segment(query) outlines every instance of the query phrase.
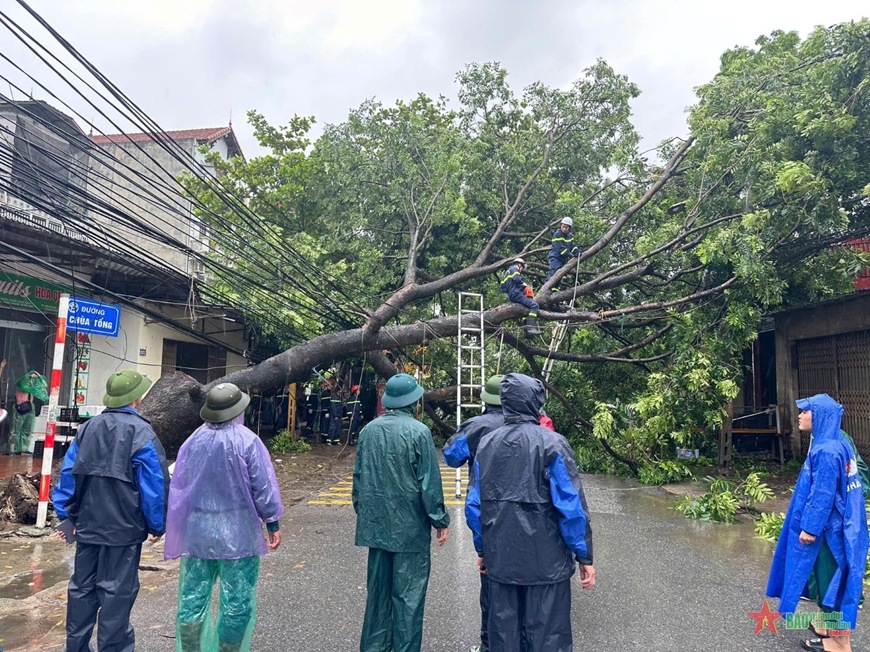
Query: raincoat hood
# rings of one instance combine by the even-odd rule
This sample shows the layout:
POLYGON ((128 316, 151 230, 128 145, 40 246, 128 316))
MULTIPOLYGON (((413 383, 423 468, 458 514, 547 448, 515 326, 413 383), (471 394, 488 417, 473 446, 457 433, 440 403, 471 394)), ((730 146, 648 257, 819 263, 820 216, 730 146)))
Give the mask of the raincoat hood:
POLYGON ((821 441, 839 438, 840 426, 844 407, 826 394, 818 394, 809 398, 797 400, 796 404, 799 409, 812 412, 812 432, 814 441, 821 441))
POLYGON ((540 410, 546 399, 543 383, 524 374, 512 373, 505 376, 500 385, 500 394, 506 423, 519 423, 523 422, 538 423, 540 410))
POLYGON ((17 380, 16 388, 27 394, 31 394, 37 399, 44 402, 49 400, 47 380, 44 376, 37 371, 31 370, 17 380))

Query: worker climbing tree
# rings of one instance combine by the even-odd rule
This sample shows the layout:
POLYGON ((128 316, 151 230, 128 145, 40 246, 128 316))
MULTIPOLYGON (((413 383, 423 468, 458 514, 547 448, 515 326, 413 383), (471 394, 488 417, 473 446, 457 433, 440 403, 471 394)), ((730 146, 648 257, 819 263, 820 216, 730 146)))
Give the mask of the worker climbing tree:
POLYGON ((522 273, 525 268, 525 261, 521 258, 515 258, 507 271, 500 284, 501 289, 506 293, 511 301, 527 307, 529 311, 525 321, 524 332, 527 339, 542 334, 537 327, 537 317, 540 305, 534 300, 534 294, 531 287, 523 280, 522 273))

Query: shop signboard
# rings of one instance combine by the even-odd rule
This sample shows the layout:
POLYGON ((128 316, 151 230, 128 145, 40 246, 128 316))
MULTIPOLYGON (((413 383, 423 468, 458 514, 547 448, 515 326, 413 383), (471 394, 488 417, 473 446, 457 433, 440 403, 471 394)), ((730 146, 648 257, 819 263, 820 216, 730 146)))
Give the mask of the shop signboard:
POLYGON ((49 314, 56 315, 60 296, 63 293, 71 293, 71 288, 42 281, 34 278, 12 274, 0 270, 0 307, 7 308, 20 308, 34 310, 49 314))

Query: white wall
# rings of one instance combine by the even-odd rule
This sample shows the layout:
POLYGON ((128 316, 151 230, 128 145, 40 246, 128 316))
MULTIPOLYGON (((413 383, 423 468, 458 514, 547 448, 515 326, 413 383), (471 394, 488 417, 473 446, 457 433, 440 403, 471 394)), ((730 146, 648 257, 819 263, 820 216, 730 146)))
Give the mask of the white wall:
MULTIPOLYGON (((92 336, 91 365, 88 392, 88 403, 97 405, 101 402, 105 384, 113 372, 126 368, 134 368, 154 382, 161 376, 164 339, 169 339, 204 344, 205 342, 163 323, 155 323, 143 314, 125 306, 121 310, 121 322, 118 337, 92 336)), ((243 351, 246 347, 242 332, 221 332, 210 337, 243 351)), ((162 312, 169 318, 189 326, 189 319, 185 320, 183 310, 149 304, 149 308, 162 312)), ((227 374, 247 367, 247 360, 240 355, 227 351, 227 374)), ((218 330, 223 320, 209 319, 205 328, 210 334, 218 330)), ((225 322, 228 330, 235 330, 240 324, 225 322)))

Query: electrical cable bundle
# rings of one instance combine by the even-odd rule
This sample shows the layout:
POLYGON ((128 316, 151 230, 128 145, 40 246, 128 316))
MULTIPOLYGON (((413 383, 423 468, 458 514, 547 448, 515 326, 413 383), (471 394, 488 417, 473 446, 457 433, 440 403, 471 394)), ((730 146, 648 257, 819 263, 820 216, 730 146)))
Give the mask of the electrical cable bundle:
MULTIPOLYGON (((179 292, 190 293, 192 281, 153 251, 161 249, 201 263, 212 277, 234 292, 221 291, 214 282, 196 289, 208 301, 233 306, 287 341, 298 342, 320 333, 313 329, 305 331, 281 318, 289 310, 327 329, 358 326, 367 312, 342 287, 286 241, 270 237, 268 225, 248 208, 245 200, 219 181, 215 173, 171 137, 23 1, 17 2, 84 71, 81 75, 4 12, 0 10, 0 23, 49 71, 91 109, 122 133, 121 123, 130 124, 169 157, 173 165, 200 182, 222 204, 216 211, 185 191, 183 183, 135 139, 123 134, 104 139, 110 144, 100 144, 40 111, 39 102, 14 100, 13 92, 28 96, 11 75, 0 74, 0 79, 9 86, 10 96, 0 95, 0 118, 5 104, 19 116, 13 129, 8 121, 0 123, 0 168, 15 170, 9 178, 0 177, 0 189, 61 222, 75 238, 76 249, 84 246, 98 255, 107 251, 123 259, 124 264, 149 276, 160 270, 159 278, 179 292), (222 226, 192 245, 183 234, 201 234, 205 227, 194 209, 209 222, 222 226), (14 145, 23 141, 28 149, 26 157, 14 145)), ((0 51, 0 56, 16 73, 45 92, 59 106, 86 123, 87 119, 37 76, 0 51)))

